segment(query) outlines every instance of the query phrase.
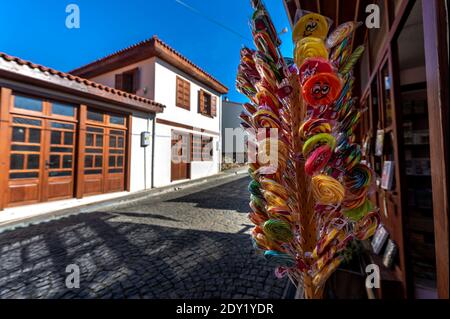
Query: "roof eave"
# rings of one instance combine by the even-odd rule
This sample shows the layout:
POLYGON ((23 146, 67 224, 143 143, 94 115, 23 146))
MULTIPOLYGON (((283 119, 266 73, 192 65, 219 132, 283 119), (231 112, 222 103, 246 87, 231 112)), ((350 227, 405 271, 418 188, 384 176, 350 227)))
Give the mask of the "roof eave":
POLYGON ((123 93, 116 90, 113 94, 113 89, 102 86, 103 89, 85 84, 81 78, 77 81, 68 79, 32 68, 12 62, 8 62, 0 58, 0 77, 7 79, 25 82, 40 86, 47 88, 55 89, 92 99, 115 104, 127 108, 145 112, 160 113, 164 111, 164 105, 157 103, 150 103, 147 101, 140 101, 130 97, 125 96, 125 92, 123 93))
POLYGON ((162 41, 155 37, 119 52, 93 62, 85 66, 76 69, 69 72, 74 75, 86 78, 91 78, 143 60, 149 59, 153 57, 157 57, 176 67, 191 76, 195 79, 211 88, 221 94, 228 94, 228 88, 201 69, 166 45, 162 41))

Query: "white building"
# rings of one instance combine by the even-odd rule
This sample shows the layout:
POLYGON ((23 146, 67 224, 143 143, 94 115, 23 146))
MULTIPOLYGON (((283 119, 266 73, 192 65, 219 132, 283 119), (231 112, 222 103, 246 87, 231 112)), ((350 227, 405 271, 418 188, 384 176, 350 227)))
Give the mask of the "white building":
POLYGON ((165 105, 164 112, 156 115, 156 120, 153 124, 150 118, 143 116, 134 121, 132 131, 138 135, 147 130, 152 137, 151 147, 141 148, 138 142, 134 143, 132 149, 132 162, 136 164, 131 169, 131 184, 133 190, 162 186, 182 180, 199 178, 215 174, 220 171, 221 151, 221 118, 222 106, 221 95, 227 93, 228 89, 216 79, 163 42, 155 36, 150 39, 139 43, 72 71, 73 74, 153 100, 165 105), (181 161, 171 161, 171 148, 178 142, 183 143, 188 151, 181 154, 185 159, 181 161))

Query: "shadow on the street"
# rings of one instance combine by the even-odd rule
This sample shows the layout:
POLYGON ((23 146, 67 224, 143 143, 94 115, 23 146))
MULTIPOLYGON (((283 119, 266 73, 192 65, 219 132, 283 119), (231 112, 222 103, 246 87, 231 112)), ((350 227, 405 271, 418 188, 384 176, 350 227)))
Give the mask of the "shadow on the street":
POLYGON ((240 213, 249 213, 249 208, 248 203, 249 203, 247 186, 250 179, 249 177, 244 177, 235 181, 207 189, 188 195, 174 198, 167 201, 168 202, 175 202, 194 203, 196 207, 209 209, 228 210, 234 210, 240 213))
POLYGON ((83 214, 0 234, 0 298, 244 298, 280 298, 286 285, 286 280, 278 280, 274 277, 273 268, 255 253, 248 235, 183 229, 125 222, 113 222, 109 220, 118 217, 116 213, 97 212, 83 214), (66 267, 71 264, 79 265, 81 274, 79 289, 68 289, 65 284, 67 274, 66 267))
POLYGON ((176 222, 180 220, 173 218, 166 216, 158 214, 153 214, 146 212, 141 212, 143 213, 137 212, 130 212, 114 211, 114 214, 117 215, 129 217, 146 218, 151 218, 169 221, 174 221, 176 222))

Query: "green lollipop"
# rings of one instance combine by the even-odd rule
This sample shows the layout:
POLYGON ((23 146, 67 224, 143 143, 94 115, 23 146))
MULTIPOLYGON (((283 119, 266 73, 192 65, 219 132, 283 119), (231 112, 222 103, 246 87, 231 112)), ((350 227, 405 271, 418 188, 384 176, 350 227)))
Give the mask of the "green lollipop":
POLYGON ((264 223, 263 228, 265 234, 271 239, 282 242, 290 242, 293 238, 293 233, 290 226, 287 222, 281 220, 273 219, 269 219, 264 223))

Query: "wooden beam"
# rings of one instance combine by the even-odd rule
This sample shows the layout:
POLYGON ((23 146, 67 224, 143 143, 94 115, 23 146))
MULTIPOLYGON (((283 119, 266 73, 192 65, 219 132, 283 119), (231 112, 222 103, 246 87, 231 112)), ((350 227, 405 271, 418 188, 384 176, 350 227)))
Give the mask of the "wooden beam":
MULTIPOLYGON (((355 13, 354 18, 354 19, 355 24, 358 20, 359 14, 360 0, 357 0, 356 5, 355 13)), ((355 40, 356 30, 353 33, 351 47, 351 52, 353 51, 354 41, 355 40)))
POLYGON ((12 91, 11 89, 1 87, 0 92, 0 171, 2 172, 0 175, 0 210, 3 210, 6 205, 6 196, 8 187, 9 165, 10 144, 9 137, 9 110, 12 91))
POLYGON ((449 274, 449 191, 448 187, 449 169, 448 165, 449 137, 449 85, 448 61, 447 56, 446 12, 444 2, 439 0, 422 1, 425 55, 429 124, 430 132, 430 150, 432 182, 433 209, 435 236, 437 288, 439 298, 448 299, 450 295, 449 290, 450 283, 449 274))
MULTIPOLYGON (((133 134, 132 129, 132 116, 133 115, 129 114, 127 120, 127 130, 128 128, 127 135, 126 156, 126 170, 125 175, 126 173, 125 182, 125 190, 128 192, 132 191, 131 190, 131 159, 132 153, 131 155, 132 147, 132 138, 133 134)), ((154 141, 152 138, 152 143, 154 143, 154 141)))
POLYGON ((337 27, 339 24, 339 15, 340 5, 340 1, 338 0, 336 0, 336 11, 335 26, 337 27))
POLYGON ((84 190, 84 166, 85 144, 86 127, 87 111, 87 105, 81 104, 79 108, 78 113, 79 118, 77 132, 77 141, 76 158, 75 185, 76 188, 75 193, 76 198, 80 199, 83 198, 84 190))

